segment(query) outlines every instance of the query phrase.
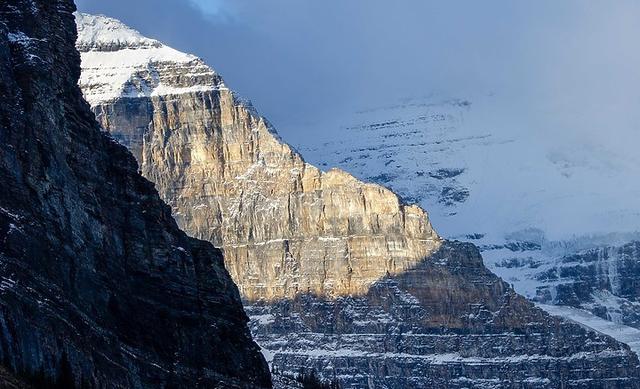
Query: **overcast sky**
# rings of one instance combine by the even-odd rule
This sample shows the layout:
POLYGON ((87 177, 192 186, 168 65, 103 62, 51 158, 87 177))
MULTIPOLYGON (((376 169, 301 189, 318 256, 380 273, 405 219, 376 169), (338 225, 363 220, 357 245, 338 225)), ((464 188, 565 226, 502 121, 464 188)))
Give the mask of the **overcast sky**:
POLYGON ((567 0, 505 1, 342 0, 76 0, 81 11, 105 14, 119 19, 150 37, 158 39, 180 50, 196 54, 221 73, 230 87, 253 101, 258 110, 272 121, 282 134, 301 132, 343 112, 371 105, 379 105, 405 97, 436 95, 465 98, 490 93, 500 96, 505 112, 521 118, 528 131, 538 131, 542 134, 571 134, 608 142, 622 149, 635 148, 640 140, 639 108, 640 98, 640 1, 599 1, 567 0))

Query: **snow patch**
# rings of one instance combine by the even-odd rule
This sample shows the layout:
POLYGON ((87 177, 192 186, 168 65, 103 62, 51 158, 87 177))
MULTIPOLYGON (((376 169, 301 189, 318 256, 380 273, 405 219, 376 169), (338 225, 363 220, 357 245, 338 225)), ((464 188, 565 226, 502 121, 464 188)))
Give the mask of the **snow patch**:
POLYGON ((78 28, 78 39, 76 44, 81 52, 82 72, 79 82, 83 89, 86 100, 93 105, 123 97, 133 98, 180 95, 181 94, 228 90, 219 76, 198 57, 175 50, 155 40, 144 37, 138 32, 111 18, 76 13, 76 21, 78 28), (167 79, 160 76, 167 67, 176 68, 176 79, 167 79))

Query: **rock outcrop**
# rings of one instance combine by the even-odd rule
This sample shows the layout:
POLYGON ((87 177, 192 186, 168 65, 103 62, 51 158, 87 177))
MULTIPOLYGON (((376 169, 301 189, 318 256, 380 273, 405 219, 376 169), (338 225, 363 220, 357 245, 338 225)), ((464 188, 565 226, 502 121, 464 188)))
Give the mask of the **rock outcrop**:
POLYGON ((345 387, 421 388, 504 387, 638 387, 638 360, 629 348, 605 336, 553 318, 533 306, 485 268, 478 250, 472 245, 443 241, 434 231, 424 210, 404 203, 392 192, 380 186, 364 183, 339 170, 322 171, 304 162, 248 104, 235 97, 219 76, 199 59, 176 51, 145 37, 110 18, 78 15, 83 73, 80 84, 100 123, 118 140, 133 151, 144 175, 155 183, 162 197, 172 206, 177 222, 189 232, 224 249, 226 265, 239 287, 250 315, 253 333, 275 370, 286 376, 313 369, 326 379, 337 379, 345 387))
POLYGON ((256 344, 251 339, 237 289, 225 269, 221 252, 209 243, 188 237, 175 223, 169 207, 161 201, 152 184, 138 174, 136 161, 125 148, 101 131, 77 85, 80 74, 80 57, 76 49, 75 7, 71 0, 3 0, 0 4, 0 212, 0 361, 9 373, 0 372, 3 387, 22 387, 12 376, 22 376, 36 387, 155 388, 197 387, 218 388, 258 388, 271 386, 268 368, 256 344))
POLYGON ((385 277, 373 285, 366 295, 340 297, 333 301, 319 296, 305 295, 273 304, 259 304, 246 307, 252 319, 252 331, 256 340, 267 351, 271 363, 280 374, 291 375, 301 371, 316 371, 327 379, 338 380, 345 388, 560 388, 630 388, 638 386, 638 366, 627 347, 603 335, 549 316, 542 310, 535 308, 484 267, 478 250, 471 244, 447 242, 426 261, 401 275, 385 277))

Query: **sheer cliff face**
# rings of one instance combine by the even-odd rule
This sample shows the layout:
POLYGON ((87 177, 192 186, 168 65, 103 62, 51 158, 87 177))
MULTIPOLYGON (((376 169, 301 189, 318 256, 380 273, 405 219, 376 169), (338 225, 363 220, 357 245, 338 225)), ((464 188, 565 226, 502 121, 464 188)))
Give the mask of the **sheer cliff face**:
POLYGON ((638 360, 627 347, 608 338, 546 315, 516 294, 509 286, 486 269, 475 246, 442 241, 432 229, 424 210, 402 204, 394 194, 379 186, 365 184, 336 169, 325 173, 306 163, 247 105, 235 98, 216 73, 193 56, 180 53, 140 35, 112 19, 79 15, 79 42, 83 63, 81 87, 103 127, 134 152, 144 175, 155 183, 162 197, 172 206, 178 223, 190 232, 223 248, 227 266, 248 303, 252 330, 276 370, 296 374, 302 369, 314 369, 327 378, 336 378, 346 387, 433 388, 494 387, 638 387, 638 360))
POLYGON ((80 15, 78 48, 82 51, 83 71, 80 84, 99 121, 117 139, 131 149, 140 163, 142 174, 154 182, 161 195, 172 207, 178 223, 188 232, 224 248, 226 265, 247 300, 291 297, 300 292, 310 292, 331 296, 365 292, 373 282, 388 273, 396 273, 409 268, 438 247, 439 240, 421 208, 403 205, 397 196, 385 188, 360 182, 342 171, 334 170, 325 173, 307 163, 287 145, 282 143, 266 121, 235 97, 217 74, 195 57, 181 53, 139 35, 112 19, 80 15))
MULTIPOLYGON (((181 232, 151 183, 138 174, 136 162, 127 150, 101 132, 77 85, 80 74, 80 58, 74 46, 76 32, 71 0, 3 0, 0 4, 0 144, 0 342, 0 360, 7 369, 37 381, 36 388, 54 380, 62 387, 136 388, 177 387, 270 387, 268 369, 249 333, 237 290, 225 269, 221 252, 208 243, 187 237, 181 232)), ((20 385, 2 377, 2 385, 20 385)))

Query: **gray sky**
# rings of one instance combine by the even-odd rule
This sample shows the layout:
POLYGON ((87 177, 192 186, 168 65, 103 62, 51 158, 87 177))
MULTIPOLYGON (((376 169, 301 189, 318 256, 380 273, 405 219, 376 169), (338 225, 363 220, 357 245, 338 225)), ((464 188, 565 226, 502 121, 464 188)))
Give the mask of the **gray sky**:
POLYGON ((150 37, 158 39, 177 49, 196 54, 221 73, 230 87, 253 101, 258 110, 273 122, 282 134, 301 132, 330 117, 368 105, 379 105, 405 97, 432 95, 466 98, 473 95, 492 93, 502 97, 505 114, 520 117, 528 131, 539 131, 543 136, 566 134, 590 138, 596 143, 607 142, 622 149, 636 148, 640 137, 640 52, 637 41, 640 34, 640 1, 538 0, 534 1, 386 0, 77 0, 80 11, 105 14, 119 19, 150 37))

